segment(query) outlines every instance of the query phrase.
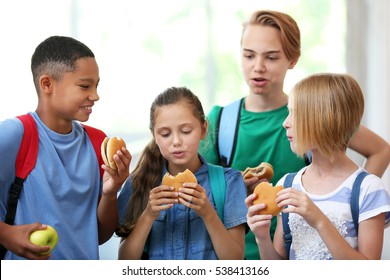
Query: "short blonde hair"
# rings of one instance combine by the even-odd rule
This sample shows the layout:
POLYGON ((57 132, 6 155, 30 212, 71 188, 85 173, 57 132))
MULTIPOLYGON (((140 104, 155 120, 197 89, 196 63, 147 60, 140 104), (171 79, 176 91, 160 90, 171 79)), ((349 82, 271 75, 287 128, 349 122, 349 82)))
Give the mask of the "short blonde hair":
POLYGON ((357 130, 360 124, 364 109, 364 99, 362 91, 356 80, 347 74, 335 74, 323 73, 309 76, 296 84, 293 88, 291 94, 293 98, 293 131, 296 138, 296 151, 297 155, 301 156, 310 149, 313 144, 325 156, 332 160, 335 151, 345 151, 353 135, 357 130))
MULTIPOLYGON (((277 29, 280 33, 280 38, 283 50, 285 54, 287 59, 293 61, 297 61, 301 55, 301 51, 300 30, 296 22, 292 17, 287 14, 281 12, 269 10, 260 10, 253 13, 250 17, 248 21, 244 23, 243 28, 242 34, 244 33, 247 26, 252 25, 268 26, 277 29)), ((242 37, 241 42, 242 44, 242 37)))

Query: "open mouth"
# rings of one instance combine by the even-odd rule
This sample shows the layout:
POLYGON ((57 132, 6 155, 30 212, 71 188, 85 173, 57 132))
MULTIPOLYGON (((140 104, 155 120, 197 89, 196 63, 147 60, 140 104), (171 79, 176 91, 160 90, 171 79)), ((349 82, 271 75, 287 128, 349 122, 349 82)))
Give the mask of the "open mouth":
POLYGON ((266 80, 262 78, 261 78, 254 78, 253 80, 257 82, 262 82, 266 80))
POLYGON ((92 106, 80 106, 80 108, 89 112, 92 112, 92 106))
POLYGON ((254 78, 252 79, 253 85, 260 87, 266 86, 268 82, 266 79, 262 78, 254 78))

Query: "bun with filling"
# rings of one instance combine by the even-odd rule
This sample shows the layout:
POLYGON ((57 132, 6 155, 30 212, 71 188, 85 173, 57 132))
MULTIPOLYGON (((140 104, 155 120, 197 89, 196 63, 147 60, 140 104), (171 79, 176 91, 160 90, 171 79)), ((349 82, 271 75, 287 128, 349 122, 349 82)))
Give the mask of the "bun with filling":
POLYGON ((178 191, 181 186, 182 188, 183 183, 197 183, 197 180, 194 174, 188 169, 184 171, 179 173, 175 176, 169 174, 168 172, 163 176, 162 181, 162 185, 172 186, 174 187, 176 192, 178 191))
POLYGON ((257 177, 260 179, 267 179, 267 181, 270 181, 274 175, 274 171, 272 165, 266 162, 263 162, 258 165, 259 166, 253 167, 247 167, 242 173, 244 179, 248 179, 253 177, 257 177))
POLYGON ((275 201, 277 197, 277 195, 276 195, 279 191, 283 189, 283 186, 275 186, 275 187, 271 184, 267 182, 260 182, 255 188, 253 192, 257 194, 257 198, 253 201, 253 204, 257 204, 262 203, 266 204, 266 208, 259 210, 258 214, 270 214, 274 216, 278 214, 282 211, 283 207, 278 207, 277 203, 275 201))
POLYGON ((113 170, 117 170, 117 167, 113 158, 113 157, 119 149, 120 151, 122 147, 126 147, 126 143, 125 142, 122 138, 118 137, 106 137, 103 141, 101 147, 101 155, 105 165, 113 169, 113 170))

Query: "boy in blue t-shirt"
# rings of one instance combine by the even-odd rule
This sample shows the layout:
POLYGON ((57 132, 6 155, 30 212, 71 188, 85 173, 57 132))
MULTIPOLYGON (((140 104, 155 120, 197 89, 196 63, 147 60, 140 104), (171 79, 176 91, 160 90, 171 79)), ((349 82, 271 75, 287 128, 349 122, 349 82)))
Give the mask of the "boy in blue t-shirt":
POLYGON ((97 88, 100 79, 98 66, 93 53, 86 45, 70 37, 51 36, 38 45, 32 57, 31 66, 35 87, 38 95, 38 105, 35 112, 30 113, 37 124, 39 144, 36 166, 25 180, 18 202, 14 225, 4 223, 9 189, 15 177, 15 161, 24 132, 23 124, 15 117, 0 122, 0 157, 0 244, 8 250, 4 259, 99 259, 98 246, 106 241, 112 236, 118 220, 117 205, 117 192, 129 174, 130 152, 124 148, 118 150, 114 158, 118 168, 117 172, 103 164, 104 173, 101 180, 99 174, 99 165, 91 141, 80 123, 88 120, 95 102, 99 100, 97 88), (49 224, 57 230, 59 239, 57 247, 48 255, 39 255, 49 250, 49 246, 38 246, 30 242, 29 236, 34 231, 46 228, 49 224))

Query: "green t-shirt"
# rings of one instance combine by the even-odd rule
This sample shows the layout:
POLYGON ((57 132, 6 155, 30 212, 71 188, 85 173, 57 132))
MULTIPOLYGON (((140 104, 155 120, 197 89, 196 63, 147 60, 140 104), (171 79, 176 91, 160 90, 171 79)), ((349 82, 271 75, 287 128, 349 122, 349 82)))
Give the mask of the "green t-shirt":
MULTIPOLYGON (((245 110, 243 101, 242 105, 235 153, 233 157, 231 167, 241 171, 245 170, 246 167, 254 167, 258 165, 262 162, 268 162, 274 167, 274 176, 271 182, 274 186, 286 173, 295 172, 305 166, 305 161, 294 154, 290 147, 290 143, 286 136, 286 131, 282 124, 288 114, 287 104, 275 110, 257 113, 245 110)), ((217 122, 222 108, 221 106, 214 106, 208 115, 209 129, 205 140, 202 141, 199 150, 209 163, 216 164, 220 164, 220 161, 217 148, 216 137, 217 122)), ((245 259, 260 259, 257 245, 252 231, 247 233, 245 243, 245 259)), ((273 237, 276 225, 276 218, 274 218, 271 227, 271 237, 273 237)))

